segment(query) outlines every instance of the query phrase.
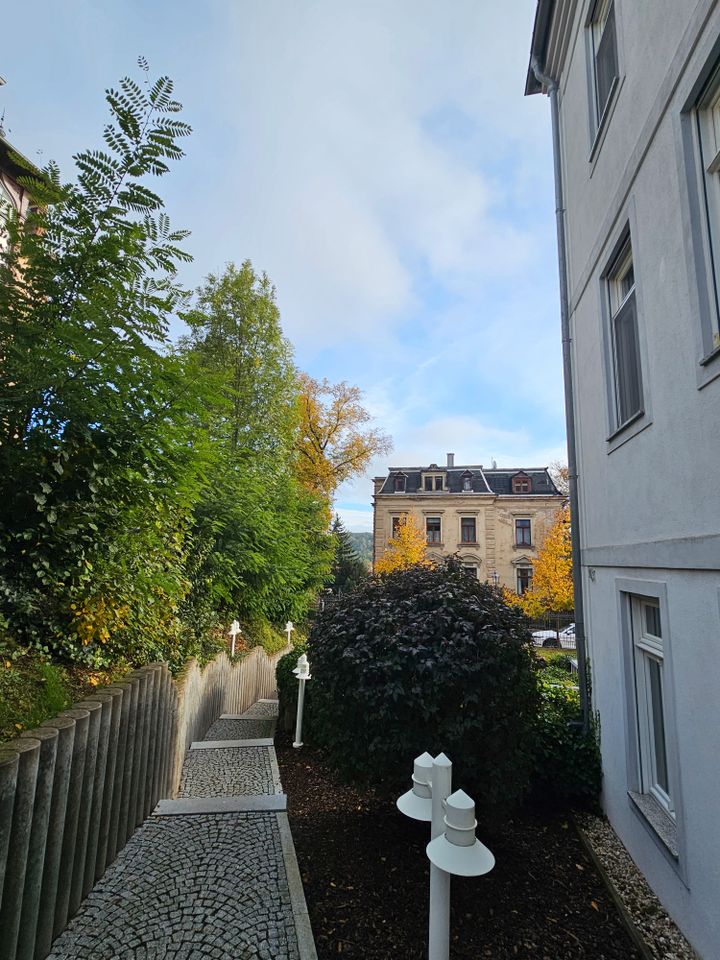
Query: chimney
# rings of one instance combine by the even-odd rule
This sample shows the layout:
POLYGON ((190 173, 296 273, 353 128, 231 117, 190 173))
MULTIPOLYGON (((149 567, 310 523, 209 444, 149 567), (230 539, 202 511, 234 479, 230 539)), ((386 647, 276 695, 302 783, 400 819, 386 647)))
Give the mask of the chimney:
POLYGON ((454 453, 447 453, 447 468, 454 468, 454 453))

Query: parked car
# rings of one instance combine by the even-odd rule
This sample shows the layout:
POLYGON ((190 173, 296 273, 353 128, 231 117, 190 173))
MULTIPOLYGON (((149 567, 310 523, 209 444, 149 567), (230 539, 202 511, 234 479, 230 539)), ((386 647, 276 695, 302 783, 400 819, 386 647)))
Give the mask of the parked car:
POLYGON ((545 647, 561 647, 565 649, 575 649, 575 624, 572 623, 559 632, 551 629, 545 629, 532 632, 533 645, 545 647))
POLYGON ((554 630, 547 630, 532 631, 532 637, 534 645, 542 647, 555 647, 559 645, 558 640, 558 633, 554 630))

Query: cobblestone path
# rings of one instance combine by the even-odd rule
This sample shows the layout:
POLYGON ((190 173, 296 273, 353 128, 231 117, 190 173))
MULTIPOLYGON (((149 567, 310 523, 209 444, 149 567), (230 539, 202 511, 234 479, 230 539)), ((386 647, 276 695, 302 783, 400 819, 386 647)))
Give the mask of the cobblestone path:
MULTIPOLYGON (((64 933, 55 942, 48 960, 197 960, 317 960, 286 813, 261 810, 262 799, 274 795, 281 806, 284 800, 273 746, 258 745, 217 747, 197 744, 187 754, 177 801, 164 801, 130 841, 84 903, 64 933), (221 797, 238 808, 216 812, 209 808, 221 797), (255 797, 259 810, 251 810, 255 797)), ((241 717, 221 718, 207 731, 206 741, 258 739, 273 736, 278 704, 260 700, 241 717)))

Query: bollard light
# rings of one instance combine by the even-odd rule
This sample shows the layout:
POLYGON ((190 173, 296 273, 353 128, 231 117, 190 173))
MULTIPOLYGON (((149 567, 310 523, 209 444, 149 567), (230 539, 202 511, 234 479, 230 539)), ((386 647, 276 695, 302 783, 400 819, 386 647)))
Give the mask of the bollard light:
POLYGON ((293 745, 294 748, 299 748, 303 745, 302 738, 302 727, 304 700, 305 682, 311 679, 310 666, 306 654, 301 654, 298 660, 297 665, 293 672, 297 677, 299 682, 295 738, 293 745))
POLYGON ((229 632, 231 639, 231 657, 235 656, 236 639, 237 635, 241 633, 240 624, 238 620, 233 620, 229 632))
POLYGON ((449 874, 464 876, 479 876, 489 872, 495 866, 495 859, 490 850, 477 840, 475 833, 477 822, 475 818, 475 802, 462 790, 458 790, 449 797, 445 803, 444 832, 429 843, 426 849, 427 854, 432 864, 449 874))
POLYGON ((430 880, 428 950, 429 960, 449 960, 450 928, 450 880, 452 875, 479 876, 490 871, 496 863, 492 854, 475 836, 475 802, 462 789, 452 793, 452 763, 443 752, 434 759, 426 752, 415 759, 412 779, 414 787, 397 800, 396 805, 403 814, 417 820, 431 822, 431 840, 426 849, 430 864, 430 880))

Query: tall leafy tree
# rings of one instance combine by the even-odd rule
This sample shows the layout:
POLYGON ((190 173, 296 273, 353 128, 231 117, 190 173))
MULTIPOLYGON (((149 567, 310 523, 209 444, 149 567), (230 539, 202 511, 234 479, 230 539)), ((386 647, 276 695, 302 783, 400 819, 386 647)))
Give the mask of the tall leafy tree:
POLYGON ((215 386, 215 400, 209 404, 202 426, 221 449, 215 479, 195 507, 193 540, 204 559, 194 566, 191 600, 196 610, 211 607, 222 615, 277 620, 302 616, 315 592, 326 581, 332 553, 323 500, 300 484, 293 469, 298 416, 297 378, 290 345, 283 336, 273 286, 246 261, 239 269, 229 263, 223 274, 210 276, 198 292, 195 307, 185 315, 192 332, 181 343, 182 352, 215 386))
POLYGON ((167 76, 150 83, 143 60, 144 83, 125 78, 106 95, 111 117, 104 130, 105 148, 76 154, 77 179, 64 183, 55 163, 26 177, 35 204, 24 223, 11 217, 7 225, 8 242, 0 258, 0 610, 7 629, 22 640, 51 646, 66 655, 102 659, 111 640, 121 638, 127 650, 139 645, 148 626, 158 627, 170 646, 178 639, 177 608, 187 586, 184 579, 185 521, 199 478, 198 449, 188 446, 184 426, 196 402, 181 363, 165 354, 168 319, 183 302, 184 293, 176 279, 177 263, 190 259, 180 246, 187 233, 173 230, 149 179, 163 176, 182 154, 179 142, 190 133, 167 76))
POLYGON ((332 528, 332 532, 335 549, 332 570, 332 581, 331 585, 334 592, 339 594, 346 592, 354 587, 368 575, 368 570, 366 565, 357 554, 354 547, 349 533, 345 528, 339 515, 336 514, 332 528))
POLYGON ((343 382, 333 385, 326 379, 318 381, 304 373, 299 377, 301 426, 297 444, 298 456, 297 469, 299 478, 310 489, 331 501, 338 486, 344 481, 363 472, 374 456, 390 452, 393 442, 382 430, 368 426, 371 416, 362 405, 362 395, 360 389, 343 382))

